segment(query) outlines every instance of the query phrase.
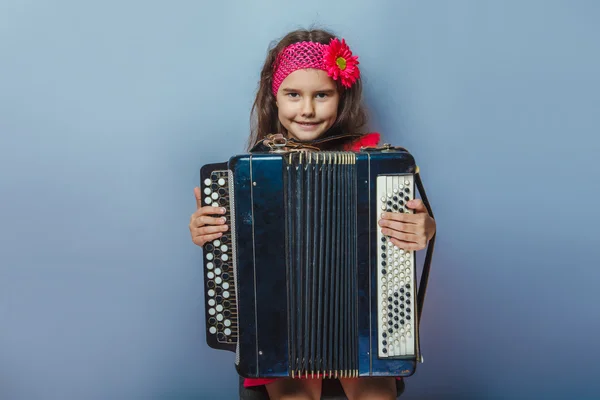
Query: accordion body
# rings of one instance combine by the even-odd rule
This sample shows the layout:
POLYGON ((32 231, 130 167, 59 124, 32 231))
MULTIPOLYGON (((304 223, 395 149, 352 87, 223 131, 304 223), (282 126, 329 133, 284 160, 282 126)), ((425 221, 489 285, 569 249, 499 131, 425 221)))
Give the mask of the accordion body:
MULTIPOLYGON (((203 250, 206 333, 207 343, 211 348, 235 352, 235 366, 240 376, 252 378, 305 377, 411 376, 422 359, 419 340, 419 322, 429 270, 423 269, 418 292, 415 252, 398 248, 382 233, 378 223, 382 212, 413 212, 405 206, 418 189, 430 212, 414 159, 406 149, 387 146, 352 152, 267 151, 233 156, 228 162, 208 164, 200 168, 203 204, 224 207, 229 228, 221 238, 205 244, 203 250)), ((425 263, 429 266, 434 243, 430 240, 425 263)))

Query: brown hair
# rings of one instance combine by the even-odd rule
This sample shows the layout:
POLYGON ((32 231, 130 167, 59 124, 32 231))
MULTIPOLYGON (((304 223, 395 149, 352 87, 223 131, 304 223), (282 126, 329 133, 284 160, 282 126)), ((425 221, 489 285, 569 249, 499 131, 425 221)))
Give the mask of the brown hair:
MULTIPOLYGON (((285 36, 269 50, 261 72, 258 90, 251 111, 251 132, 248 144, 248 149, 269 134, 274 133, 286 133, 278 118, 278 114, 275 96, 272 92, 273 65, 278 54, 285 48, 294 43, 305 41, 310 41, 327 44, 336 36, 330 32, 319 29, 307 30, 301 29, 289 33, 285 36)), ((334 124, 322 137, 345 133, 360 133, 367 122, 367 115, 362 102, 362 84, 359 78, 350 89, 344 88, 338 81, 337 85, 341 96, 338 108, 338 117, 334 124)))

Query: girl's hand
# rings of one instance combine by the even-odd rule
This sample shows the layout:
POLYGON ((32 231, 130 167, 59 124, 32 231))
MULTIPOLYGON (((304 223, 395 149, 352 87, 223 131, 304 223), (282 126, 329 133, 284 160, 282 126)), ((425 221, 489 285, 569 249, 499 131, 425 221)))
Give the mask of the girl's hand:
POLYGON ((390 237, 392 243, 402 249, 411 251, 415 251, 423 249, 427 246, 428 241, 432 238, 436 231, 436 222, 428 213, 424 203, 419 199, 413 199, 407 203, 407 207, 414 210, 415 214, 405 213, 384 212, 379 224, 382 228, 382 234, 390 237))
POLYGON ((195 187, 194 192, 196 199, 197 209, 191 216, 189 227, 192 240, 196 245, 201 246, 208 242, 216 239, 222 236, 223 232, 227 231, 228 227, 225 223, 225 218, 221 217, 211 217, 208 215, 225 214, 225 209, 220 207, 202 206, 202 198, 199 187, 195 187))

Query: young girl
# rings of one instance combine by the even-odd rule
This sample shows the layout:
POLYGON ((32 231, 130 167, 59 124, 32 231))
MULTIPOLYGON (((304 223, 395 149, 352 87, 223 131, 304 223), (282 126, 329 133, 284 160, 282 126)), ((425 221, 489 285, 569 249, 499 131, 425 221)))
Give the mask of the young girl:
MULTIPOLYGON (((260 84, 252 109, 254 124, 248 144, 250 148, 270 133, 282 133, 286 136, 300 141, 310 141, 348 133, 362 133, 366 122, 366 115, 362 103, 362 91, 358 58, 354 56, 344 40, 340 40, 330 33, 322 30, 298 30, 288 34, 273 48, 269 51, 260 76, 260 84)), ((436 226, 421 200, 416 199, 408 203, 408 207, 414 210, 415 214, 395 213, 385 213, 379 223, 383 233, 391 237, 394 244, 406 250, 423 250, 435 232, 436 226)), ((264 385, 271 399, 320 399, 321 379, 245 379, 245 387, 264 385)), ((215 218, 208 215, 224 213, 220 208, 203 206, 200 191, 197 186, 194 190, 198 209, 192 214, 189 227, 193 242, 200 246, 221 236, 229 228, 222 218, 215 218)), ((347 397, 351 400, 395 399, 397 394, 395 378, 375 377, 339 379, 347 397)), ((373 146, 379 144, 379 133, 364 133, 358 138, 321 146, 321 150, 329 148, 357 151, 362 147, 373 146)))

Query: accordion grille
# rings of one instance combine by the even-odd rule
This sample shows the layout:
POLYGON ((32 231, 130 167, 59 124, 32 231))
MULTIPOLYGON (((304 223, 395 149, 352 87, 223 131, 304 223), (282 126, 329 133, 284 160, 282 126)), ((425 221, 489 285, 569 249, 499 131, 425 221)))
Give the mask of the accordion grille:
POLYGON ((352 377, 358 375, 357 288, 356 218, 356 161, 354 153, 328 152, 313 153, 293 153, 288 155, 286 170, 286 218, 288 265, 288 281, 290 285, 288 302, 290 367, 294 376, 352 377))

